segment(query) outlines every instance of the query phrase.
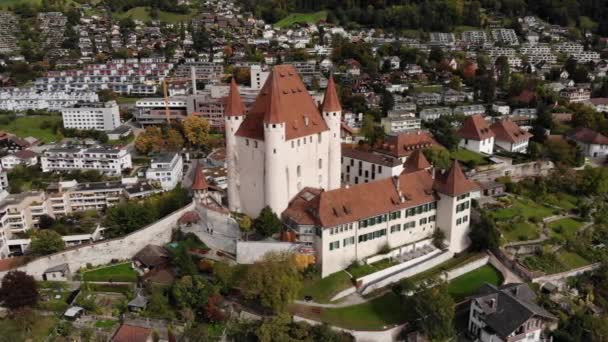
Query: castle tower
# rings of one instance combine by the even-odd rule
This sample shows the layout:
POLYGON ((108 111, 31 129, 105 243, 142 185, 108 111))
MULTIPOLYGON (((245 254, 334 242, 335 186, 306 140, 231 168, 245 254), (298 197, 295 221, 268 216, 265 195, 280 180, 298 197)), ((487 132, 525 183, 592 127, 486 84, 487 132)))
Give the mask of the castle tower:
POLYGON ((341 185, 341 140, 340 135, 342 110, 335 86, 333 75, 330 75, 324 97, 322 108, 323 117, 329 129, 329 158, 328 162, 329 166, 328 171, 328 190, 338 189, 341 185))
POLYGON ((194 198, 197 204, 206 204, 207 199, 208 195, 208 184, 205 178, 203 171, 202 165, 198 162, 196 167, 193 181, 191 189, 192 189, 194 198))
POLYGON ((468 179, 464 174, 458 162, 454 161, 452 167, 445 173, 436 177, 433 187, 439 194, 439 199, 437 207, 437 227, 444 232, 451 252, 457 253, 466 249, 470 243, 468 236, 470 224, 471 193, 480 189, 477 183, 468 179))
POLYGON ((228 180, 228 201, 230 210, 238 212, 241 210, 240 196, 239 171, 237 167, 238 163, 238 151, 236 139, 236 132, 245 118, 245 109, 236 83, 233 77, 231 81, 229 92, 226 103, 224 113, 226 140, 226 153, 228 180))

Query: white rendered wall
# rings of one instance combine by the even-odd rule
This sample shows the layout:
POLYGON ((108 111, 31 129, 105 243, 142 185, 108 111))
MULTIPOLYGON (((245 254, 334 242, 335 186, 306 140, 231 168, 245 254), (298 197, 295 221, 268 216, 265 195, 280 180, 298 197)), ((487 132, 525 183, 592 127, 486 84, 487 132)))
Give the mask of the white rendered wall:
POLYGON ((461 147, 474 152, 481 153, 489 154, 489 155, 493 154, 494 137, 489 137, 491 138, 485 139, 480 141, 471 139, 461 139, 459 145, 461 147))
POLYGON ((437 211, 439 213, 437 217, 437 227, 443 231, 449 244, 450 252, 458 253, 466 249, 470 245, 470 241, 468 237, 470 220, 470 203, 469 208, 458 213, 456 211, 457 205, 472 200, 468 197, 460 201, 458 201, 456 197, 451 197, 443 194, 439 194, 440 198, 438 202, 437 211), (457 220, 466 217, 467 217, 467 221, 458 225, 456 224, 457 220))
POLYGON ((227 190, 229 209, 236 212, 241 211, 241 207, 239 193, 238 189, 239 185, 237 167, 237 161, 239 157, 235 134, 244 117, 242 116, 229 116, 225 118, 226 146, 227 176, 228 189, 227 190))
POLYGON ((329 139, 329 147, 327 175, 328 179, 326 191, 340 188, 341 184, 341 141, 340 137, 341 119, 341 112, 326 112, 323 113, 325 121, 329 127, 329 131, 328 135, 329 139))

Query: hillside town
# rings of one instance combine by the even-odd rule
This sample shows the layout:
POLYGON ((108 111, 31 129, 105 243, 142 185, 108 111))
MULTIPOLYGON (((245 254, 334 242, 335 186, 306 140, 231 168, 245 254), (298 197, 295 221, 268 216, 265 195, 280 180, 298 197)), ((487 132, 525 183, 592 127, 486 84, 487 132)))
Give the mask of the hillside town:
POLYGON ((110 341, 114 342, 187 341, 335 341, 604 342, 608 333, 608 28, 604 21, 608 7, 585 0, 554 2, 549 10, 545 1, 451 1, 321 2, 262 0, 162 0, 0 1, 0 341, 110 341))

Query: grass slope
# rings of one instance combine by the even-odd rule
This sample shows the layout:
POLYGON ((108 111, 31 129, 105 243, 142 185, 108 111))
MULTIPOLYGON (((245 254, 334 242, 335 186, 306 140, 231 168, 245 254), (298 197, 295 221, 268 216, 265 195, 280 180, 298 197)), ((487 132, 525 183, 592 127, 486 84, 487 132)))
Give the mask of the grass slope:
POLYGON ((50 116, 27 116, 19 117, 7 124, 0 125, 0 130, 2 130, 16 135, 23 138, 31 136, 41 140, 46 143, 58 140, 59 136, 53 131, 52 127, 56 124, 61 125, 62 120, 60 115, 54 115, 50 116))
POLYGON ((318 278, 305 280, 300 291, 300 298, 302 299, 306 296, 312 296, 314 301, 318 303, 329 303, 332 298, 341 291, 346 289, 353 285, 349 276, 345 271, 340 271, 322 279, 318 278))
POLYGON ((490 265, 486 265, 477 269, 451 280, 448 286, 448 290, 450 294, 456 302, 463 300, 464 298, 473 294, 483 285, 487 283, 495 285, 500 285, 502 282, 502 276, 495 268, 490 265))
POLYGON ((549 223, 548 226, 550 229, 550 236, 561 237, 573 237, 579 229, 583 224, 581 221, 570 218, 565 218, 549 223))
POLYGON ((124 263, 97 269, 83 273, 83 281, 96 281, 101 282, 105 281, 122 282, 137 282, 137 274, 132 268, 130 263, 124 263))
MULTIPOLYGON (((134 20, 139 20, 145 22, 151 21, 152 20, 149 9, 150 8, 141 6, 132 8, 126 12, 119 13, 115 13, 114 17, 118 19, 122 19, 130 17, 134 20)), ((172 23, 185 22, 190 20, 196 13, 184 14, 180 14, 167 12, 163 11, 159 11, 159 18, 158 18, 161 22, 172 23)))
POLYGON ((294 13, 290 15, 275 23, 275 26, 282 28, 291 26, 297 23, 316 23, 327 18, 327 11, 320 11, 313 13, 294 13))

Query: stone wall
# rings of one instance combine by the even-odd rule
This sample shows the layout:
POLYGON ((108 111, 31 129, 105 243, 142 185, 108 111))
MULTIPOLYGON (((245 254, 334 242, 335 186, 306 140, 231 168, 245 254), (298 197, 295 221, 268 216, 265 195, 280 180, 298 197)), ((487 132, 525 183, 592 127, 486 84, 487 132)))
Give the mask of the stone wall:
POLYGON ((543 284, 543 283, 559 281, 564 279, 582 274, 596 269, 600 267, 602 263, 596 263, 584 266, 564 272, 558 273, 542 276, 532 279, 532 282, 537 283, 543 284))
POLYGON ((462 266, 448 271, 444 273, 445 275, 445 279, 448 281, 473 271, 487 264, 489 260, 489 256, 485 255, 479 259, 468 263, 462 266))
MULTIPOLYGON (((397 341, 399 335, 403 329, 407 324, 403 324, 381 331, 360 331, 341 328, 340 327, 330 326, 333 330, 346 332, 352 334, 356 342, 384 342, 397 341)), ((305 322, 312 325, 318 325, 323 323, 314 320, 295 315, 293 317, 294 322, 305 322)))
MULTIPOLYGON (((156 222, 132 233, 123 237, 99 242, 74 248, 57 253, 41 257, 31 261, 27 264, 17 268, 33 276, 37 279, 42 280, 42 275, 46 269, 62 264, 67 263, 72 273, 89 264, 95 266, 107 264, 116 259, 120 260, 129 259, 148 244, 154 244, 161 245, 170 242, 173 229, 177 227, 177 221, 184 213, 195 208, 193 202, 156 222)), ((0 279, 5 275, 8 271, 0 272, 0 279)))
POLYGON ((475 172, 469 174, 469 178, 478 182, 486 182, 493 181, 497 178, 504 176, 509 176, 512 180, 517 181, 524 178, 538 176, 546 176, 554 167, 553 161, 536 161, 534 162, 511 165, 507 164, 500 164, 495 166, 495 168, 479 172, 475 172))
POLYGON ((238 264, 252 264, 261 259, 269 252, 296 252, 301 245, 293 243, 287 242, 259 241, 258 242, 252 241, 237 241, 236 246, 236 254, 237 256, 236 260, 238 264))

